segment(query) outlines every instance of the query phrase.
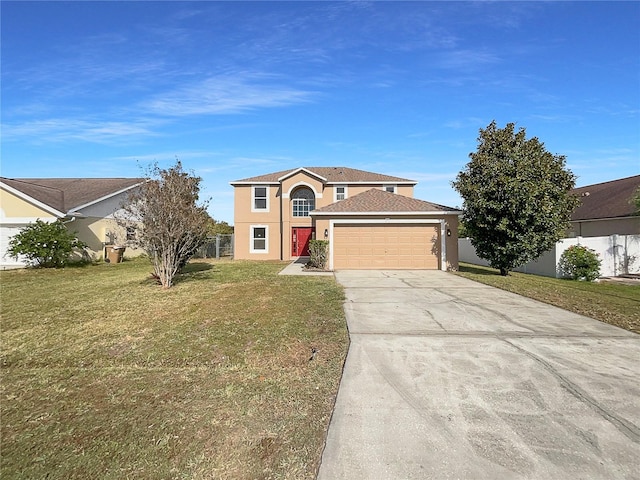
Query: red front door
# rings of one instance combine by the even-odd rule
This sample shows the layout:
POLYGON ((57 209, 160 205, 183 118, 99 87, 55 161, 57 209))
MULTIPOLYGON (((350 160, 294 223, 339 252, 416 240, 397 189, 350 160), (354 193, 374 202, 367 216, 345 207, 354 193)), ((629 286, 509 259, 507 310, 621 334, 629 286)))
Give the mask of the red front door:
POLYGON ((292 227, 292 256, 298 257, 299 256, 309 256, 309 241, 311 240, 313 231, 313 227, 292 227))

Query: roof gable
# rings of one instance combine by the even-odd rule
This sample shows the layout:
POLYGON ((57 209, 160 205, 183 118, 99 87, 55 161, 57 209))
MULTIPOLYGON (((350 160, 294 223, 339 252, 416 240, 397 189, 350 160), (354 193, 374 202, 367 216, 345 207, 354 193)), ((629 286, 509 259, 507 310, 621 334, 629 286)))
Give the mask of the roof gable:
POLYGON ((394 184, 407 184, 414 185, 418 182, 409 179, 371 172, 345 167, 301 167, 296 169, 280 171, 230 182, 232 186, 238 184, 267 183, 279 183, 284 179, 300 171, 304 171, 317 177, 328 184, 339 183, 352 184, 383 184, 387 183, 394 184))
MULTIPOLYGON (((19 207, 13 205, 8 210, 14 212, 9 216, 14 217, 30 217, 51 216, 60 218, 64 217, 64 213, 48 204, 42 202, 9 185, 4 179, 0 178, 0 190, 20 200, 19 207)), ((7 212, 3 209, 0 209, 0 215, 6 215, 7 212)))
POLYGON ((15 179, 1 178, 1 182, 25 196, 30 198, 59 212, 65 213, 85 207, 106 199, 130 189, 144 181, 140 178, 65 178, 15 179))
POLYGON ((333 214, 338 213, 342 214, 407 213, 443 213, 456 214, 463 213, 453 208, 401 195, 388 192, 375 188, 369 190, 319 209, 312 211, 311 215, 333 214))
POLYGON ((283 182, 282 181, 295 175, 298 173, 304 173, 308 175, 316 178, 323 182, 327 182, 327 179, 316 173, 315 172, 303 167, 294 170, 286 174, 279 178, 278 179, 279 182, 283 182))
POLYGON ((572 221, 622 217, 633 216, 635 213, 635 208, 631 201, 634 193, 640 186, 640 175, 620 179, 586 186, 574 189, 572 192, 580 198, 581 202, 580 206, 573 212, 572 221))

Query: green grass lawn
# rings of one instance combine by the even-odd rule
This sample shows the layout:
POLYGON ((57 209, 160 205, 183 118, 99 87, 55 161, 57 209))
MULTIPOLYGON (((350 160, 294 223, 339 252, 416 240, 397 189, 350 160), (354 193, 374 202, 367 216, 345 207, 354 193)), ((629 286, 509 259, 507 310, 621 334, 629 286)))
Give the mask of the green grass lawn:
POLYGON ((501 276, 497 270, 482 266, 461 263, 458 275, 531 298, 626 329, 640 334, 640 286, 603 282, 584 282, 546 277, 515 272, 505 277, 501 276))
POLYGON ((0 272, 1 300, 2 379, 0 397, 2 452, 0 474, 1 478, 104 479, 315 478, 348 344, 348 336, 342 307, 343 293, 332 277, 277 276, 284 263, 200 260, 189 265, 174 287, 164 291, 150 279, 151 265, 142 259, 115 265, 104 264, 59 270, 23 270, 0 272), (319 351, 310 362, 312 347, 319 351))

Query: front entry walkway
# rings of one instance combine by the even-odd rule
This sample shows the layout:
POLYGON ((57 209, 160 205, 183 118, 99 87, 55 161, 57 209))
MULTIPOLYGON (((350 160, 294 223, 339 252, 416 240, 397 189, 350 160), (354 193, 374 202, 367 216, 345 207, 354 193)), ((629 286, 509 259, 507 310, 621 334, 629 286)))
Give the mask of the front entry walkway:
POLYGON ((292 262, 279 272, 279 275, 292 275, 315 276, 333 276, 333 272, 329 271, 307 270, 306 271, 305 266, 309 261, 309 256, 305 257, 300 257, 292 262))
POLYGON ((318 476, 319 480, 360 479, 633 479, 640 470, 640 335, 441 271, 338 271, 335 278, 346 288, 345 310, 351 338, 351 342, 318 476))

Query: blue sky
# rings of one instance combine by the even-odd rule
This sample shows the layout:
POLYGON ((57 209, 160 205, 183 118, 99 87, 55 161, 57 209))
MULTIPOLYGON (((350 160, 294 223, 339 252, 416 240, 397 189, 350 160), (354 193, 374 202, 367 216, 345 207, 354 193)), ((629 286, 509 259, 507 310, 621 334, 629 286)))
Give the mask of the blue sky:
POLYGON ((176 157, 203 179, 203 196, 212 198, 210 212, 217 219, 233 222, 233 190, 228 181, 300 166, 345 166, 416 179, 415 197, 451 206, 463 205, 450 183, 476 150, 478 131, 495 119, 500 127, 511 121, 540 139, 551 153, 566 155, 568 167, 578 176, 578 186, 640 174, 640 2, 21 2, 1 1, 2 177, 90 177, 141 176, 143 168, 156 160, 162 168, 173 164, 176 157))

